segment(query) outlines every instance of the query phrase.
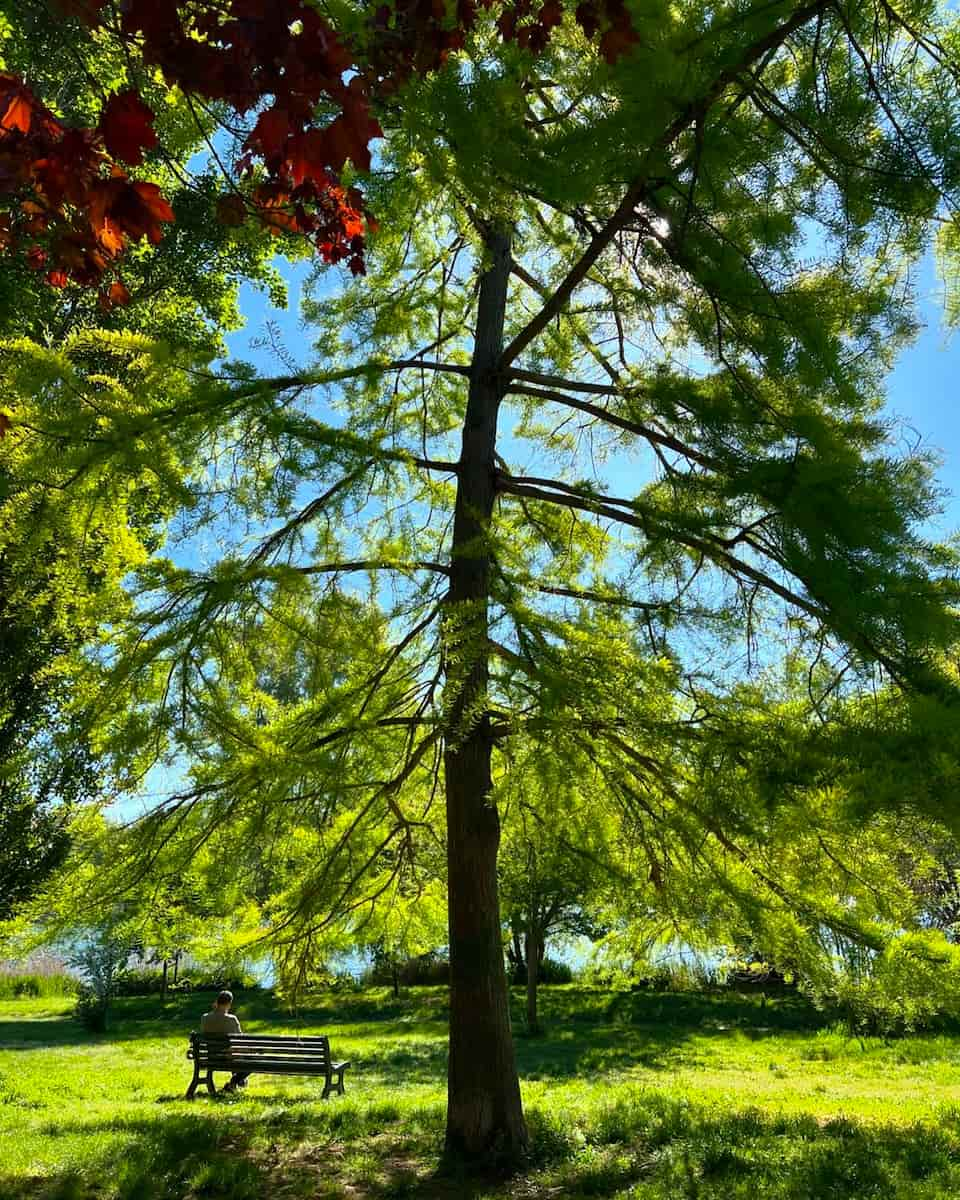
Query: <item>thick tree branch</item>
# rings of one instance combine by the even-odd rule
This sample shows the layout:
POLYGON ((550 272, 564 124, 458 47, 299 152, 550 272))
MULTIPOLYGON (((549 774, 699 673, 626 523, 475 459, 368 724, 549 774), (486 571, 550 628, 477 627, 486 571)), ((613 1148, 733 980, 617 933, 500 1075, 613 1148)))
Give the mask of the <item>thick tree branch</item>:
POLYGON ((675 615, 677 610, 671 602, 644 602, 614 593, 606 593, 590 589, 582 589, 530 584, 533 590, 546 594, 629 608, 648 613, 663 611, 667 611, 675 615))
POLYGON ((305 575, 344 573, 379 570, 394 570, 404 572, 424 570, 449 575, 449 567, 444 564, 425 560, 408 562, 385 560, 355 560, 357 561, 314 564, 295 568, 298 573, 305 575))
POLYGON ((748 579, 824 624, 829 624, 827 611, 781 584, 766 573, 732 555, 717 542, 676 528, 668 528, 647 514, 640 513, 630 501, 598 496, 594 498, 586 497, 568 485, 554 483, 558 491, 552 492, 530 485, 519 479, 500 474, 497 485, 502 492, 584 511, 639 529, 649 538, 658 537, 680 543, 698 551, 737 579, 748 579), (624 511, 631 506, 633 511, 624 511))
MULTIPOLYGON (((621 389, 609 385, 569 380, 559 376, 519 369, 512 369, 509 373, 510 380, 517 379, 525 383, 537 384, 550 388, 561 388, 567 391, 577 391, 589 394, 605 396, 615 396, 621 394, 621 389)), ((508 391, 517 390, 509 387, 508 391)))
MULTIPOLYGON (((652 444, 672 451, 691 461, 708 469, 719 470, 719 465, 712 459, 670 435, 659 431, 645 424, 631 420, 593 404, 558 392, 520 385, 508 387, 508 393, 526 395, 581 411, 601 421, 634 434, 645 439, 652 444)), ((604 390, 614 394, 614 388, 604 390)))

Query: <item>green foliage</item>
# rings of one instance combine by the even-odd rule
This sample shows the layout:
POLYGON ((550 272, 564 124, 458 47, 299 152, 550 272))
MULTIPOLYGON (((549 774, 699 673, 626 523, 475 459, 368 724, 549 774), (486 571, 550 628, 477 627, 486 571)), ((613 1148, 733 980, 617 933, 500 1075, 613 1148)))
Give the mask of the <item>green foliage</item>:
MULTIPOLYGON (((0 851, 0 919, 5 919, 37 890, 65 857, 70 810, 108 793, 114 783, 89 728, 92 691, 81 682, 84 662, 125 604, 120 581, 163 541, 163 526, 185 495, 181 486, 171 504, 168 490, 180 471, 168 454, 164 463, 140 457, 141 476, 113 491, 95 462, 99 415, 89 409, 121 346, 129 351, 147 337, 160 356, 179 352, 195 363, 225 352, 224 334, 240 325, 237 295, 242 280, 269 291, 275 304, 286 302, 269 237, 253 230, 230 230, 211 218, 222 184, 210 169, 190 180, 184 169, 212 126, 199 127, 187 101, 154 79, 144 85, 157 114, 168 160, 156 170, 178 213, 174 231, 159 247, 138 249, 125 263, 124 276, 132 304, 102 313, 92 288, 57 292, 17 259, 6 255, 0 297, 3 391, 0 411, 32 428, 45 462, 24 451, 22 431, 0 440, 0 851), (69 392, 69 378, 56 379, 56 367, 72 355, 80 357, 91 378, 84 400, 69 392), (54 478, 46 469, 70 442, 78 452, 71 468, 54 478)), ((51 19, 36 6, 0 4, 0 59, 5 70, 18 71, 52 97, 64 118, 86 124, 99 113, 105 89, 123 88, 129 65, 117 48, 87 36, 78 22, 51 19)), ((122 445, 131 438, 129 423, 120 430, 122 398, 113 388, 114 431, 122 445)), ((159 389, 159 376, 138 382, 159 389)))
POLYGON ((78 930, 68 958, 69 964, 79 972, 81 980, 77 993, 75 1015, 90 1032, 106 1032, 109 1008, 118 991, 119 978, 131 952, 130 934, 117 920, 97 926, 89 925, 78 930))
POLYGON ((108 1026, 108 1014, 110 1002, 109 996, 98 993, 92 985, 86 984, 81 984, 77 997, 74 1014, 85 1029, 92 1033, 106 1033, 108 1026))
POLYGON ((569 964, 561 960, 545 956, 538 966, 539 983, 546 985, 558 985, 572 983, 574 977, 573 970, 569 964))
POLYGON ((396 958, 374 951, 371 966, 363 975, 364 986, 393 986, 395 982, 403 987, 420 986, 435 986, 448 984, 450 971, 448 958, 445 954, 434 952, 403 959, 396 958))

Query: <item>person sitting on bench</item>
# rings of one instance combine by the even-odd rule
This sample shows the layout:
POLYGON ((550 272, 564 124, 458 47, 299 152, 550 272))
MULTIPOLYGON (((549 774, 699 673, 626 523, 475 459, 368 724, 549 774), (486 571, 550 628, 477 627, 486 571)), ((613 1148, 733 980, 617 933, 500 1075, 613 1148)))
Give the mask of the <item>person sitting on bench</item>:
MULTIPOLYGON (((232 992, 223 989, 217 997, 214 1006, 202 1017, 201 1026, 203 1033, 210 1034, 234 1035, 243 1033, 238 1018, 229 1011, 234 999, 232 992)), ((228 1083, 221 1091, 232 1092, 239 1087, 245 1087, 248 1076, 246 1073, 234 1073, 228 1083)))

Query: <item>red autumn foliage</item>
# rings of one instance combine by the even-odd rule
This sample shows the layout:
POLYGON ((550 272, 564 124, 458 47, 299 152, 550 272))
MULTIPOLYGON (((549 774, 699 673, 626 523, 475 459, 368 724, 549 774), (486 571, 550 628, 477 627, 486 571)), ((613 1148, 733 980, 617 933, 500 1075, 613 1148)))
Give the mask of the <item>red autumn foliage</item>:
POLYGON ((130 303, 131 297, 129 291, 121 281, 115 281, 106 288, 99 291, 98 296, 98 305, 106 313, 119 306, 124 306, 130 303))
MULTIPOLYGON (((364 38, 349 42, 306 0, 126 0, 119 6, 119 30, 130 57, 160 71, 167 82, 195 101, 224 104, 253 125, 242 146, 234 192, 217 202, 217 217, 225 225, 239 225, 252 213, 271 231, 308 236, 326 262, 345 262, 356 275, 364 272, 364 236, 376 227, 358 191, 344 188, 340 178, 348 162, 363 173, 371 167, 371 142, 383 135, 373 110, 412 76, 440 69, 451 52, 462 47, 481 10, 499 6, 499 35, 535 54, 542 52, 564 15, 561 0, 453 0, 389 0, 372 11, 364 38), (252 177, 259 162, 266 174, 255 184, 252 177)), ((140 166, 157 141, 152 112, 134 88, 109 97, 96 128, 67 128, 16 75, 0 74, 0 233, 0 252, 18 252, 56 288, 72 283, 99 287, 106 271, 114 269, 131 240, 158 242, 175 215, 155 184, 130 180, 123 166, 140 166)), ((588 39, 600 34, 600 53, 613 64, 638 41, 623 0, 581 0, 574 16, 588 39)), ((70 16, 91 27, 104 27, 108 0, 55 0, 70 16)), ((107 310, 130 299, 125 286, 115 283, 99 291, 99 301, 107 310)))
POLYGON ((131 165, 140 165, 143 161, 143 150, 153 148, 157 143, 157 136, 152 126, 154 114, 135 91, 128 90, 112 96, 104 107, 99 126, 107 152, 115 159, 131 165))
POLYGON ((84 286, 97 286, 106 271, 117 263, 130 241, 145 237, 155 243, 162 237, 162 224, 175 218, 156 185, 132 180, 111 158, 104 145, 108 136, 130 162, 156 137, 148 124, 152 114, 131 92, 113 98, 105 108, 101 125, 94 129, 67 128, 15 75, 0 75, 0 193, 7 207, 0 215, 0 250, 23 252, 28 265, 35 270, 47 269, 46 279, 54 287, 65 287, 70 280, 84 286))

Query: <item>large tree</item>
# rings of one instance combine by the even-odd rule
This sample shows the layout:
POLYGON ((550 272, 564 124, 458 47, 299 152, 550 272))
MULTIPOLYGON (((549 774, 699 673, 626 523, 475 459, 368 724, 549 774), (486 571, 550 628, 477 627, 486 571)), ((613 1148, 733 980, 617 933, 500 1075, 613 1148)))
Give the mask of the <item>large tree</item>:
MULTIPOLYGON (((104 500, 92 482, 110 479, 111 496, 155 465, 217 536, 215 564, 147 562, 101 707, 125 754, 169 740, 198 758, 193 785, 144 822, 144 863, 159 863, 179 831, 187 851, 225 828, 262 830, 268 806, 312 799, 318 862, 283 894, 272 915, 287 944, 308 953, 320 931, 414 879, 437 777, 444 786, 451 978, 447 1150, 470 1157, 520 1154, 527 1142, 510 1031, 497 888, 500 825, 495 788, 503 747, 517 734, 629 780, 635 805, 684 774, 698 730, 724 718, 723 691, 738 667, 728 634, 740 630, 750 657, 759 634, 778 628, 851 679, 878 666, 899 685, 950 693, 934 654, 955 635, 949 555, 924 543, 915 526, 935 505, 927 462, 893 455, 881 415, 884 373, 913 330, 910 275, 938 222, 951 221, 960 170, 953 25, 924 3, 758 3, 631 6, 626 23, 588 5, 526 17, 545 32, 508 41, 529 10, 472 12, 467 34, 429 58, 430 74, 403 72, 371 99, 385 135, 363 187, 382 230, 366 252, 366 279, 318 289, 309 314, 318 331, 318 367, 271 380, 219 378, 145 343, 113 342, 111 372, 90 373, 77 343, 58 355, 13 347, 5 369, 21 471, 59 496, 58 512, 104 500), (302 633, 330 647, 330 685, 262 729, 240 629, 289 627, 307 578, 324 580, 302 633), (594 13, 607 27, 599 54, 589 40, 594 13), (172 455, 195 468, 164 475, 172 455), (366 622, 346 601, 363 593, 366 622)), ((719 787, 710 812, 692 805, 684 819, 721 844, 737 821, 737 796, 719 787)), ((263 129, 250 109, 238 135, 262 147, 263 129)), ((151 38, 138 5, 125 36, 151 38)), ((344 5, 345 28, 363 23, 344 5)), ((4 510, 16 527, 19 497, 4 510)))

